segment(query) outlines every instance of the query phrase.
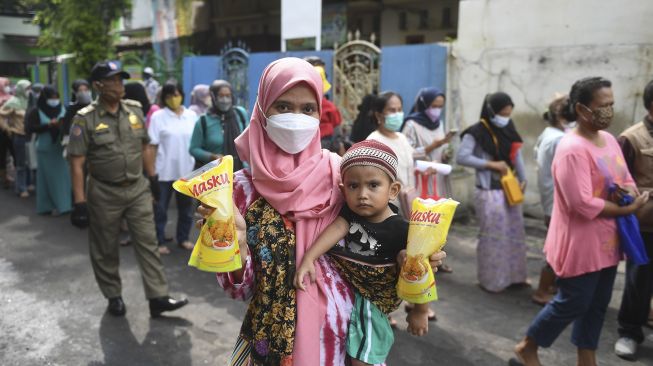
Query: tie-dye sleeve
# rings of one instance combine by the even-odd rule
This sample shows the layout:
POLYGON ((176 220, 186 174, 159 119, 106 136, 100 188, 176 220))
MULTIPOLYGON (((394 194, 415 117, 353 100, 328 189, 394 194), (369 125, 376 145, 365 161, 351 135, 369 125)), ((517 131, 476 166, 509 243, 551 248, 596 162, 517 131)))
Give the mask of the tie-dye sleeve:
POLYGON ((245 264, 243 266, 244 271, 243 276, 240 282, 236 282, 231 273, 217 273, 216 276, 218 284, 225 292, 230 297, 237 300, 245 301, 251 298, 255 287, 254 274, 254 270, 250 254, 246 260, 245 264))
MULTIPOLYGON (((248 300, 252 296, 255 286, 254 265, 250 254, 243 266, 244 273, 242 279, 239 283, 235 281, 231 273, 216 273, 218 285, 232 298, 239 300, 248 300)), ((248 170, 244 169, 234 173, 234 188, 233 195, 234 201, 240 213, 244 216, 247 208, 259 197, 255 190, 248 170)))

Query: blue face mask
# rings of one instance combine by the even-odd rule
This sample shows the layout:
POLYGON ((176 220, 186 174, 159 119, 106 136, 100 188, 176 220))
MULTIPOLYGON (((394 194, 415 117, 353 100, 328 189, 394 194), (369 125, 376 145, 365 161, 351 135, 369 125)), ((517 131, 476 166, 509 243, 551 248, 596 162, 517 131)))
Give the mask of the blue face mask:
POLYGON ((46 103, 47 103, 48 106, 53 107, 53 108, 58 106, 60 103, 59 99, 47 99, 46 103))
POLYGON ((391 114, 385 115, 385 127, 390 130, 393 131, 398 132, 401 127, 403 123, 404 116, 403 112, 399 112, 391 114))

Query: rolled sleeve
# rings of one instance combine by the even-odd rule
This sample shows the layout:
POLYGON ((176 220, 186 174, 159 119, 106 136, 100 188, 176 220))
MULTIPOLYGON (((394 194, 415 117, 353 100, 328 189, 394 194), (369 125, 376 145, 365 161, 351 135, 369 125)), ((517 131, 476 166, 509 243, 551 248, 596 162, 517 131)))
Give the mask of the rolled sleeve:
POLYGON ((574 154, 567 154, 561 157, 554 165, 553 172, 555 183, 555 187, 566 203, 568 209, 576 212, 586 219, 590 220, 595 218, 601 213, 605 206, 605 200, 599 197, 595 197, 593 193, 591 170, 591 162, 585 157, 574 154))

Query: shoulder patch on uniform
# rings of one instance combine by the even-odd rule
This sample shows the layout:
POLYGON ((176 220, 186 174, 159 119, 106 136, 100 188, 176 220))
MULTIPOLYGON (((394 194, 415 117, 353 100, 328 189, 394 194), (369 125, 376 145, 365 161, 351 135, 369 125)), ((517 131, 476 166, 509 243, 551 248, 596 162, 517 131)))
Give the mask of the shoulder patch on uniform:
POLYGON ((92 104, 83 108, 76 113, 83 116, 95 110, 95 106, 92 104))
POLYGON ((131 106, 142 108, 142 104, 138 101, 129 99, 123 99, 123 102, 128 105, 131 106))
POLYGON ((71 128, 70 133, 71 139, 77 139, 81 137, 82 135, 82 127, 78 124, 73 124, 71 128))

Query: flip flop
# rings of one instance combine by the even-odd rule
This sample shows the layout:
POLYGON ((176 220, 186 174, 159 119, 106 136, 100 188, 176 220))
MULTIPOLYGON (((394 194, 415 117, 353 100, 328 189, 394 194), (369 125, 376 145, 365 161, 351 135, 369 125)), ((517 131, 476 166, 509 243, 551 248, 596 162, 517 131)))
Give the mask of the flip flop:
POLYGON ((189 241, 185 241, 177 245, 179 246, 179 247, 186 250, 193 250, 194 246, 195 245, 191 242, 189 241))

